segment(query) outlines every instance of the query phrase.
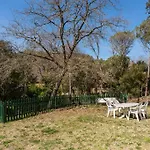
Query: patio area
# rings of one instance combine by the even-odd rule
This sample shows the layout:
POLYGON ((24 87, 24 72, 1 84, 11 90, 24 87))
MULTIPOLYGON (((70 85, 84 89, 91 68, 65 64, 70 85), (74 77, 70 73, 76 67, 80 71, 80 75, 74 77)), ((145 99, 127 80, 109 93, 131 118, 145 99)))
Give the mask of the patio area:
POLYGON ((141 102, 129 102, 123 103, 125 102, 119 102, 119 100, 117 98, 113 97, 106 97, 104 98, 97 98, 96 101, 97 104, 106 104, 107 108, 107 116, 108 118, 111 114, 113 117, 114 118, 116 118, 116 112, 118 116, 119 115, 122 115, 118 117, 120 118, 120 119, 125 117, 125 119, 126 117, 128 121, 129 120, 132 114, 132 118, 136 117, 137 121, 139 121, 143 119, 147 119, 148 115, 147 106, 148 108, 149 102, 146 98, 145 101, 141 102))

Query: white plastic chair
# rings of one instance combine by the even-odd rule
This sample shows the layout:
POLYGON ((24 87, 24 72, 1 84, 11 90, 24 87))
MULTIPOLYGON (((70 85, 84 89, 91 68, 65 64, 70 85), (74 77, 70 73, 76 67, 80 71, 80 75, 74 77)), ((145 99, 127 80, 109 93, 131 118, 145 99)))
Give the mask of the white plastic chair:
POLYGON ((147 102, 143 102, 145 103, 141 105, 141 110, 140 110, 143 117, 145 120, 147 117, 147 111, 148 101, 145 101, 147 102))
MULTIPOLYGON (((116 98, 112 98, 112 102, 115 106, 115 104, 119 104, 120 103, 116 98)), ((121 109, 123 108, 118 108, 118 111, 121 112, 121 109)))
POLYGON ((113 101, 113 104, 119 104, 120 102, 115 98, 110 99, 113 101))
POLYGON ((106 101, 106 104, 108 108, 107 116, 107 118, 112 111, 113 114, 114 119, 115 117, 115 112, 119 109, 115 107, 111 101, 106 101))
POLYGON ((140 120, 138 119, 142 119, 141 108, 142 104, 140 104, 134 107, 130 107, 129 111, 128 112, 128 121, 130 117, 130 114, 133 114, 133 117, 135 115, 138 122, 140 120), (140 118, 139 117, 140 115, 140 118))

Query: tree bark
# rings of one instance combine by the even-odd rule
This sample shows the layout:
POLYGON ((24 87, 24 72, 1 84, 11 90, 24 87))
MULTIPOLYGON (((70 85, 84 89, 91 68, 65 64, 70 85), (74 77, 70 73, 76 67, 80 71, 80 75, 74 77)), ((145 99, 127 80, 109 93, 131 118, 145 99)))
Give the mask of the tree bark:
POLYGON ((148 59, 148 68, 146 81, 145 94, 145 96, 148 96, 148 89, 149 91, 148 86, 149 82, 150 70, 150 56, 148 59))
POLYGON ((72 94, 72 90, 71 77, 71 73, 69 71, 69 96, 73 95, 72 94))
MULTIPOLYGON (((53 97, 57 95, 58 91, 63 79, 66 74, 68 70, 69 69, 65 68, 62 70, 62 74, 61 72, 60 77, 57 83, 56 83, 54 88, 50 96, 51 97, 53 97)), ((49 109, 51 105, 51 101, 49 101, 47 106, 49 109)))
POLYGON ((62 81, 68 70, 67 68, 64 68, 61 73, 58 81, 55 85, 55 86, 51 95, 52 96, 56 96, 57 94, 62 81))

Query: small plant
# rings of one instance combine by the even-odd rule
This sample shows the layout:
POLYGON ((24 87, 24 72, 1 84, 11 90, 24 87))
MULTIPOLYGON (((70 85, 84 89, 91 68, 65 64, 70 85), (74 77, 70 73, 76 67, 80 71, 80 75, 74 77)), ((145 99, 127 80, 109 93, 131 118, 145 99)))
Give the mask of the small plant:
POLYGON ((66 150, 76 150, 72 147, 71 147, 66 150))
POLYGON ((2 143, 6 146, 8 146, 9 143, 14 142, 11 140, 7 140, 2 143))
POLYGON ((40 140, 32 140, 29 142, 36 144, 40 143, 40 140))
POLYGON ((45 126, 41 123, 40 122, 37 126, 36 124, 36 128, 43 128, 45 126))
POLYGON ((87 123, 90 122, 95 122, 99 121, 99 118, 95 116, 89 116, 91 115, 87 116, 82 116, 78 117, 78 121, 81 122, 87 123))
POLYGON ((146 143, 150 143, 150 137, 145 137, 144 140, 146 143))
POLYGON ((4 139, 5 137, 6 136, 0 135, 0 139, 4 139))
POLYGON ((60 131, 57 130, 49 127, 42 130, 42 132, 46 134, 54 134, 60 131))
POLYGON ((62 141, 59 139, 55 139, 53 140, 49 140, 43 143, 43 146, 45 150, 54 149, 52 148, 57 146, 55 145, 59 146, 57 145, 62 144, 62 141))

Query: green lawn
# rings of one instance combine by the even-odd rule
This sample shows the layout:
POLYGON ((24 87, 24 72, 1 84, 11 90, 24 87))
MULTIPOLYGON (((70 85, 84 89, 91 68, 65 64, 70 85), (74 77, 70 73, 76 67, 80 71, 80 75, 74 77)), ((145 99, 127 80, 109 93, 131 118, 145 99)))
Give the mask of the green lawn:
POLYGON ((99 106, 83 106, 70 109, 60 109, 44 114, 17 121, 11 122, 4 124, 0 124, 0 149, 5 150, 19 150, 23 149, 28 150, 108 150, 150 150, 150 119, 142 120, 138 123, 136 119, 127 120, 125 119, 114 119, 111 117, 107 118, 106 115, 107 110, 106 106, 97 105, 99 106))

